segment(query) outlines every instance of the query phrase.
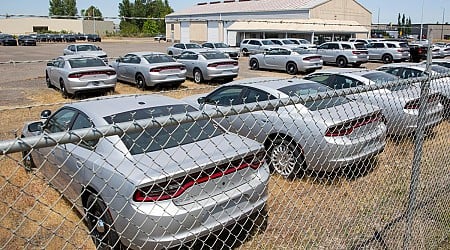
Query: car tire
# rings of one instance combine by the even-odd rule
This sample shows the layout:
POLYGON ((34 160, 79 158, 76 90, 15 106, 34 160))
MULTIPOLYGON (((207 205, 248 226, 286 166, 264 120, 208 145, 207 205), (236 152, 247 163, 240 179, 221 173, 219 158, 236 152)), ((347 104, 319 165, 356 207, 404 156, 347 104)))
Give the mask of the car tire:
POLYGON ((53 87, 49 76, 47 71, 46 73, 46 84, 48 88, 52 88, 53 87))
POLYGON ((336 62, 337 66, 342 68, 346 67, 348 63, 346 58, 342 56, 340 58, 339 56, 336 60, 336 62))
POLYGON ((361 63, 355 63, 354 62, 353 67, 358 68, 361 66, 361 63))
POLYGON ((169 51, 168 54, 169 56, 173 56, 173 52, 171 51, 169 51))
MULTIPOLYGON (((24 167, 26 171, 31 171, 36 168, 36 166, 34 162, 33 158, 30 151, 22 151, 22 159, 24 167)), ((23 138, 24 138, 24 136, 20 137, 23 138)))
POLYGON ((202 73, 200 69, 194 69, 193 73, 193 77, 194 83, 195 83, 199 84, 203 82, 204 78, 203 80, 203 76, 202 73))
POLYGON ((65 99, 69 97, 70 95, 67 91, 65 84, 63 79, 60 79, 60 90, 62 94, 63 98, 65 98, 65 99))
POLYGON ((85 207, 86 215, 85 219, 92 239, 97 249, 121 249, 121 244, 119 240, 119 236, 115 230, 113 224, 114 222, 105 204, 101 198, 97 195, 90 193, 86 201, 85 207))
POLYGON ((250 66, 251 70, 258 70, 259 68, 259 64, 258 60, 253 58, 253 59, 250 60, 250 66))
POLYGON ((298 72, 298 68, 296 64, 297 63, 292 62, 288 62, 286 66, 286 72, 291 75, 296 75, 298 72))
POLYGON ((382 60, 384 64, 389 64, 393 62, 393 57, 391 55, 387 54, 385 55, 383 55, 382 60))
POLYGON ((304 157, 302 153, 301 149, 293 140, 286 137, 282 138, 277 136, 271 143, 268 152, 268 156, 271 169, 283 177, 287 179, 292 179, 300 175, 304 165, 304 157))
POLYGON ((243 56, 249 56, 249 54, 248 50, 244 48, 242 51, 243 56))
POLYGON ((136 86, 138 89, 145 90, 146 88, 146 82, 144 76, 141 74, 137 74, 136 77, 135 82, 136 80, 135 84, 136 82, 136 86))

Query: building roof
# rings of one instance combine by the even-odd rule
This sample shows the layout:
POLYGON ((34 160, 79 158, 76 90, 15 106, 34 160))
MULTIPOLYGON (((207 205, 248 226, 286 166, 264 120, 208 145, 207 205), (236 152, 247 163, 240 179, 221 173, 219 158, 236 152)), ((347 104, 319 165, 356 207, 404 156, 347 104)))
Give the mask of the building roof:
POLYGON ((221 2, 219 1, 200 3, 190 8, 169 14, 168 17, 175 16, 207 14, 230 13, 239 13, 276 11, 297 10, 308 10, 331 0, 244 0, 246 1, 240 0, 233 1, 231 0, 225 0, 221 2))
POLYGON ((368 29, 362 25, 355 21, 332 20, 316 19, 298 19, 280 20, 272 19, 270 20, 260 20, 244 21, 236 22, 232 24, 228 27, 228 30, 233 31, 261 32, 264 31, 279 31, 281 30, 286 32, 307 31, 315 32, 336 33, 341 33, 345 32, 352 33, 368 33, 368 29))

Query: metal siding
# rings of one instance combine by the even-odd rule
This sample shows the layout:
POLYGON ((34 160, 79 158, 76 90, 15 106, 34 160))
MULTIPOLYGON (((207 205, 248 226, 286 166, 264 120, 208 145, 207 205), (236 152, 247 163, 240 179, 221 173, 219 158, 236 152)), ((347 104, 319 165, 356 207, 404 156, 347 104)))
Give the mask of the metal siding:
POLYGON ((210 42, 219 42, 219 22, 217 21, 208 21, 207 34, 207 40, 210 42))
POLYGON ((189 33, 190 27, 190 23, 188 22, 181 22, 180 25, 180 42, 185 43, 189 43, 190 41, 190 31, 189 33))

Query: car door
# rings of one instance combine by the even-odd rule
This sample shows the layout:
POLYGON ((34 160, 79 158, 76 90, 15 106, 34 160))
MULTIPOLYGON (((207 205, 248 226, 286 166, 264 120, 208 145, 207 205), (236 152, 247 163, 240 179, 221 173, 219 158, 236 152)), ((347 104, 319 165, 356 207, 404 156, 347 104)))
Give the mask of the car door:
POLYGON ((197 65, 198 55, 193 52, 189 51, 185 51, 178 57, 177 61, 184 64, 186 67, 186 76, 192 78, 193 76, 193 71, 194 69, 197 65))
POLYGON ((49 73, 49 76, 52 82, 56 87, 60 88, 59 83, 60 83, 60 79, 64 79, 64 74, 65 60, 62 58, 60 57, 55 60, 53 65, 54 65, 51 69, 49 73))
POLYGON ((271 68, 272 69, 284 69, 284 67, 285 63, 282 61, 285 61, 287 56, 286 53, 290 51, 287 50, 282 48, 275 48, 270 51, 270 54, 268 51, 266 54, 267 56, 265 57, 267 66, 271 68))
POLYGON ((120 63, 118 67, 118 75, 119 73, 121 79, 128 82, 134 82, 135 78, 135 76, 133 73, 133 68, 136 66, 134 62, 135 60, 136 55, 132 54, 126 54, 120 61, 120 63))
POLYGON ((377 42, 378 43, 372 43, 369 48, 368 46, 369 59, 372 60, 381 60, 383 54, 385 50, 385 45, 386 44, 377 42))
POLYGON ((329 42, 324 44, 320 45, 317 50, 317 53, 321 55, 322 57, 323 62, 329 62, 327 63, 334 62, 334 60, 332 60, 332 53, 329 42))
MULTIPOLYGON (((34 154, 39 158, 37 162, 42 162, 40 170, 43 175, 47 178, 54 187, 61 191, 65 190, 67 183, 63 180, 68 179, 64 176, 67 172, 68 156, 71 152, 67 150, 67 146, 64 144, 59 144, 55 146, 39 149, 38 154, 34 154)), ((49 134, 68 131, 74 119, 78 113, 75 109, 67 108, 62 108, 48 119, 43 128, 44 132, 49 134)))
POLYGON ((260 65, 261 68, 274 69, 273 67, 273 63, 275 60, 274 56, 275 57, 276 57, 279 51, 278 48, 273 48, 264 52, 262 58, 260 65))
POLYGON ((184 51, 182 50, 186 49, 185 44, 176 44, 175 43, 174 48, 173 54, 175 55, 179 55, 184 51))

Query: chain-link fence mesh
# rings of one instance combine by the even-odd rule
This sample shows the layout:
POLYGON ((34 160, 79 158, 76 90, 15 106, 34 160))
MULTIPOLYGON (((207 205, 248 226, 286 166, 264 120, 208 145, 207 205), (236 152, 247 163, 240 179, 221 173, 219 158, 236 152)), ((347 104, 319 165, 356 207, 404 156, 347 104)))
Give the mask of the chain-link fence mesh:
POLYGON ((450 128, 447 99, 450 91, 448 74, 337 90, 297 78, 244 80, 218 87, 212 92, 188 97, 184 100, 154 95, 109 96, 70 103, 2 110, 2 128, 0 182, 1 202, 0 248, 101 248, 107 245, 117 248, 145 249, 189 247, 258 249, 299 248, 354 249, 427 249, 439 247, 450 235, 449 179, 450 128), (430 88, 419 88, 428 81, 430 88))

